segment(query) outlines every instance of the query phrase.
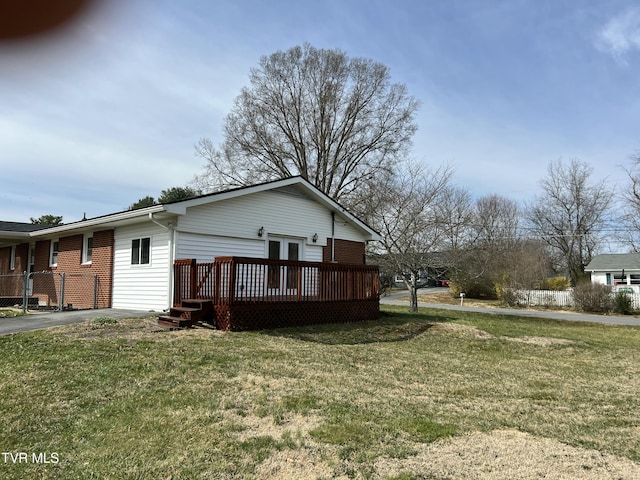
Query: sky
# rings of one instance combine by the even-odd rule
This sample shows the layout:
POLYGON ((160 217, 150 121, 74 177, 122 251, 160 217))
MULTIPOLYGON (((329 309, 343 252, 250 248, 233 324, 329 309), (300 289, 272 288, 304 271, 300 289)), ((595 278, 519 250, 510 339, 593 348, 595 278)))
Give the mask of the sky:
POLYGON ((0 41, 0 220, 26 222, 45 214, 62 215, 65 223, 124 210, 136 200, 171 187, 187 185, 202 170, 204 161, 195 155, 195 146, 202 137, 221 144, 224 120, 260 57, 307 42, 317 48, 341 49, 351 57, 365 57, 389 66, 392 82, 406 84, 409 94, 421 102, 410 156, 434 169, 447 164, 454 169, 453 183, 468 189, 475 198, 494 193, 526 204, 541 193, 540 184, 551 161, 578 159, 593 167, 592 181, 606 181, 613 196, 623 188, 633 156, 640 150, 640 3, 627 0, 465 0, 233 0, 109 0, 89 9, 67 28, 25 41, 0 41))

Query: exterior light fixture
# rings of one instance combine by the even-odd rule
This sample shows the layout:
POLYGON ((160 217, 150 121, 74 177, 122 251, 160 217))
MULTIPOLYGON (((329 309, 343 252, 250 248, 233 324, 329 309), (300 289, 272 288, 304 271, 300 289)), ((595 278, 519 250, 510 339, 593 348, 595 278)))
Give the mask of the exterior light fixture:
POLYGON ((263 236, 264 232, 264 228, 262 225, 258 230, 258 236, 261 237, 263 236))
POLYGON ((315 232, 312 238, 313 243, 316 243, 318 239, 318 234, 316 233, 315 232))

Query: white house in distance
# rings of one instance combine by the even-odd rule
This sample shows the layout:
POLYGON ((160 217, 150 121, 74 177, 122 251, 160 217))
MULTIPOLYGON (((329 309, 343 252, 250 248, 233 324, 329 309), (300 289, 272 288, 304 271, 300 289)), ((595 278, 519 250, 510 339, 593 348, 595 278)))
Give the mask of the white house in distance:
POLYGON ((609 285, 616 288, 627 288, 631 289, 636 293, 640 293, 640 253, 626 253, 624 254, 606 254, 596 255, 585 268, 585 271, 590 273, 592 282, 605 285, 609 285))
MULTIPOLYGON (((54 227, 28 231, 8 222, 0 222, 8 226, 0 230, 0 274, 28 271, 95 275, 99 284, 96 302, 98 308, 124 308, 161 311, 172 306, 174 260, 187 258, 209 263, 217 256, 233 256, 337 263, 364 264, 366 242, 380 238, 375 231, 301 177, 291 178, 205 195, 186 200, 116 213, 54 227)), ((38 296, 36 281, 31 295, 38 296)))

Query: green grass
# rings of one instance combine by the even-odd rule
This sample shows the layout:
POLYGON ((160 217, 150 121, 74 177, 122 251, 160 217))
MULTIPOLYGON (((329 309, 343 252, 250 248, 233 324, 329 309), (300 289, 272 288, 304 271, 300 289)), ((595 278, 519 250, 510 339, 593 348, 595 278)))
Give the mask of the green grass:
MULTIPOLYGON (((436 310, 413 315, 389 308, 379 321, 259 332, 228 333, 206 330, 156 331, 152 320, 100 320, 58 329, 0 337, 0 396, 2 404, 0 449, 4 452, 56 453, 60 462, 46 465, 0 463, 0 478, 123 478, 264 478, 265 468, 280 457, 310 456, 326 469, 319 477, 377 478, 374 465, 378 458, 410 459, 421 445, 474 432, 486 432, 508 428, 640 462, 640 399, 639 328, 526 319, 436 310)), ((391 478, 415 478, 404 471, 391 478)))
POLYGON ((22 310, 15 308, 0 308, 0 318, 5 318, 22 316, 26 315, 22 310))

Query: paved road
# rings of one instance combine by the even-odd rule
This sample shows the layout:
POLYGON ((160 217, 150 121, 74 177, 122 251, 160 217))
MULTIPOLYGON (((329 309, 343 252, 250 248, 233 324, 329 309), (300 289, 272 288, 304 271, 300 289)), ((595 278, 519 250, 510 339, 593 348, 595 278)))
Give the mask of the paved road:
MULTIPOLYGON (((499 308, 473 307, 466 306, 419 302, 419 307, 424 308, 429 308, 451 310, 486 313, 498 315, 510 315, 526 317, 576 321, 607 324, 621 325, 640 326, 640 318, 631 316, 598 315, 568 312, 561 312, 534 310, 499 308)), ((402 299, 408 296, 408 291, 393 291, 390 295, 381 298, 380 304, 408 306, 410 301, 402 299)), ((433 293, 436 291, 446 291, 449 289, 421 289, 418 294, 433 293)))
POLYGON ((97 309, 95 310, 85 310, 30 314, 25 316, 4 318, 0 318, 0 336, 20 332, 44 329, 68 324, 79 323, 101 317, 107 317, 116 319, 125 318, 133 318, 157 315, 157 312, 151 312, 135 310, 117 309, 97 309))

